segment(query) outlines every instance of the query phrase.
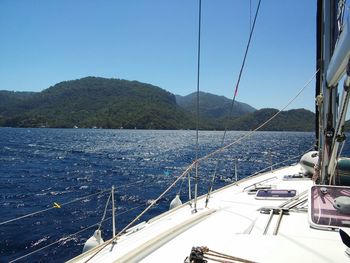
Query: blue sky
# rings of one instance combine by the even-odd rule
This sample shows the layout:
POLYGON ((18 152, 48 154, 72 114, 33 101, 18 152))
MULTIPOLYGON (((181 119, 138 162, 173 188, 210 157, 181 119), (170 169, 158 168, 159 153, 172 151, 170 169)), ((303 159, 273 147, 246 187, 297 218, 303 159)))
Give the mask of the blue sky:
MULTIPOLYGON (((98 0, 30 0, 26 1, 14 0, 0 0, 0 90, 31 91, 40 91, 62 81, 91 76, 136 80, 159 86, 175 94, 186 95, 196 90, 197 24, 198 0, 98 0)), ((296 94, 315 72, 315 27, 316 1, 270 0, 263 0, 237 98, 259 109, 267 107, 281 108, 296 94)), ((249 33, 250 21, 250 0, 202 0, 202 25, 201 90, 232 98, 234 89, 249 33)), ((314 81, 312 84, 290 108, 306 108, 314 111, 314 81)), ((257 0, 252 0, 252 17, 257 5, 257 0)))

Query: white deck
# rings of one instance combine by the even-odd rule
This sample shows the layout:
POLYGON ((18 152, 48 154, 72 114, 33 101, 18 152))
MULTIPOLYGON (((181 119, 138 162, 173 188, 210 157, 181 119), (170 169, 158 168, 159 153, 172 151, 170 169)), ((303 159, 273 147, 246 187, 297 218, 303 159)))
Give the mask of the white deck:
MULTIPOLYGON (((192 208, 187 204, 164 214, 141 225, 139 230, 122 236, 120 238, 113 248, 109 245, 88 262, 183 262, 190 253, 193 246, 205 246, 215 251, 257 262, 350 262, 350 259, 345 252, 346 248, 343 244, 337 231, 317 230, 310 227, 308 221, 308 214, 306 209, 300 209, 296 211, 290 210, 288 214, 283 216, 277 234, 273 234, 279 216, 274 214, 266 234, 263 233, 270 215, 260 213, 258 209, 264 207, 277 207, 286 202, 286 200, 257 200, 254 195, 247 194, 248 186, 264 181, 263 184, 272 185, 278 189, 295 189, 306 198, 308 189, 314 184, 311 180, 283 180, 283 175, 297 174, 302 167, 295 165, 257 176, 229 186, 213 193, 209 203, 208 208, 204 208, 204 197, 199 200, 197 213, 192 213, 192 208)), ((84 262, 100 248, 96 248, 70 261, 71 262, 84 262)))

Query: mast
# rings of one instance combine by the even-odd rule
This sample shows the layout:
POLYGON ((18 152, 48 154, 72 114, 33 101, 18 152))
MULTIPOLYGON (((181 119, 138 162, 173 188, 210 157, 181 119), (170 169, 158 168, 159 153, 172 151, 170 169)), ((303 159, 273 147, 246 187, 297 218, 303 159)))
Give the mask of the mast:
POLYGON ((328 86, 326 75, 336 42, 338 33, 337 32, 337 12, 338 0, 318 0, 318 8, 322 7, 322 24, 318 25, 322 33, 320 47, 322 52, 320 55, 321 60, 319 64, 320 66, 320 77, 319 84, 321 85, 320 89, 322 92, 323 102, 320 110, 320 104, 318 108, 320 111, 321 117, 319 140, 319 150, 322 163, 320 183, 323 184, 328 184, 329 177, 328 168, 331 155, 331 151, 333 146, 333 142, 335 123, 337 116, 337 85, 332 86, 328 86))
POLYGON ((322 37, 323 21, 322 17, 323 15, 322 0, 318 0, 317 3, 316 27, 316 80, 315 95, 316 101, 315 106, 315 131, 316 141, 315 150, 319 150, 322 143, 320 141, 322 137, 320 133, 321 122, 319 118, 321 114, 320 112, 322 108, 321 101, 317 100, 318 97, 321 98, 322 79, 321 72, 322 63, 323 59, 322 54, 323 54, 322 49, 322 37))
MULTIPOLYGON (((317 83, 321 83, 322 95, 317 97, 319 114, 323 116, 319 118, 320 122, 319 137, 320 144, 319 151, 319 164, 322 163, 320 182, 322 184, 335 184, 335 172, 338 158, 340 154, 345 141, 344 124, 345 124, 346 114, 350 99, 350 19, 349 15, 344 21, 344 14, 345 2, 336 0, 323 0, 322 5, 322 17, 323 21, 321 25, 318 25, 321 29, 322 34, 321 39, 321 54, 317 53, 322 59, 320 69, 320 78, 317 83), (338 84, 345 75, 343 89, 340 106, 339 104, 338 84)), ((318 1, 318 6, 321 5, 318 1)))

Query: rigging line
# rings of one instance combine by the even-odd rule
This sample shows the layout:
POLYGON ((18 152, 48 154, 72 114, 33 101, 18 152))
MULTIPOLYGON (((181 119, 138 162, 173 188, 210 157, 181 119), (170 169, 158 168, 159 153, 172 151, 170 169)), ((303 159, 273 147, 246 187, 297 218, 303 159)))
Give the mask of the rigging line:
POLYGON ((100 230, 101 226, 102 226, 102 222, 104 221, 107 211, 107 209, 110 199, 112 195, 112 192, 109 196, 105 206, 104 212, 101 220, 99 224, 98 230, 100 230))
POLYGON ((146 205, 147 205, 148 202, 146 202, 140 205, 127 210, 123 212, 115 214, 119 216, 129 212, 137 209, 146 205))
POLYGON ((250 45, 256 22, 260 7, 261 1, 262 0, 259 0, 252 26, 249 37, 245 52, 242 64, 240 70, 234 93, 234 97, 232 101, 231 108, 231 112, 233 107, 233 106, 235 98, 236 98, 240 82, 244 68, 250 45))
POLYGON ((138 181, 128 184, 118 186, 118 187, 117 189, 116 187, 116 191, 118 191, 118 188, 120 188, 119 189, 123 187, 124 188, 132 186, 145 182, 145 180, 138 180, 138 181))
MULTIPOLYGON (((198 159, 199 151, 199 101, 200 81, 200 65, 201 37, 201 0, 199 0, 198 5, 199 3, 198 10, 198 33, 197 62, 197 93, 196 100, 197 98, 196 113, 196 143, 196 160, 198 159)), ((197 204, 198 186, 198 162, 196 162, 195 167, 195 176, 194 205, 194 211, 196 211, 197 204)))
POLYGON ((302 156, 306 153, 308 152, 314 148, 314 143, 313 145, 301 154, 296 155, 289 158, 278 163, 276 163, 270 166, 264 168, 258 171, 253 174, 246 177, 243 179, 247 179, 251 177, 255 176, 255 175, 260 173, 271 168, 272 167, 277 166, 281 164, 285 163, 289 161, 297 158, 302 156))
MULTIPOLYGON (((65 237, 63 237, 56 241, 38 249, 31 252, 13 260, 8 263, 15 262, 22 259, 34 254, 43 250, 49 247, 59 243, 66 240, 83 232, 98 225, 99 225, 99 223, 95 223, 95 224, 89 226, 83 229, 76 232, 65 237)), ((112 218, 110 217, 108 218, 106 218, 105 221, 106 221, 112 218)))
POLYGON ((177 195, 180 195, 182 190, 182 188, 184 181, 185 177, 183 177, 181 181, 180 187, 179 188, 179 192, 178 190, 177 195))
MULTIPOLYGON (((12 222, 22 219, 38 214, 45 212, 46 212, 53 209, 58 209, 55 207, 51 207, 44 209, 31 213, 11 219, 6 221, 0 222, 0 225, 6 224, 12 222)), ((101 194, 105 192, 107 192, 111 190, 109 189, 107 190, 103 190, 99 192, 85 196, 78 198, 75 199, 71 201, 64 203, 60 204, 61 207, 78 201, 86 199, 86 198, 101 194)))
POLYGON ((137 221, 147 212, 166 194, 169 190, 173 188, 175 184, 189 172, 195 165, 196 161, 189 165, 183 173, 164 191, 155 199, 137 216, 127 225, 113 238, 103 244, 100 249, 95 252, 92 256, 85 261, 85 263, 88 262, 107 246, 115 241, 120 236, 130 227, 137 221))
POLYGON ((296 96, 291 99, 290 100, 284 107, 266 121, 259 126, 253 130, 246 133, 246 134, 232 142, 202 157, 197 160, 197 162, 200 162, 208 159, 216 155, 217 154, 222 152, 233 145, 249 137, 257 131, 261 129, 275 118, 293 102, 309 85, 316 75, 319 70, 319 68, 308 81, 300 90, 296 95, 296 96))
POLYGON ((250 16, 249 21, 249 33, 251 31, 252 25, 251 21, 253 21, 251 19, 252 15, 251 17, 252 5, 252 0, 250 0, 249 5, 249 18, 250 16))
MULTIPOLYGON (((9 262, 9 263, 18 261, 29 256, 41 251, 49 247, 66 240, 81 233, 98 225, 111 219, 113 217, 111 216, 98 223, 96 223, 69 235, 65 237, 63 237, 56 241, 38 249, 31 252, 13 260, 9 262)), ((134 207, 118 214, 116 214, 119 215, 125 214, 146 205, 147 203, 145 202, 144 204, 134 207)))
POLYGON ((120 236, 131 226, 153 207, 153 205, 157 202, 182 178, 189 173, 198 162, 206 160, 215 155, 221 152, 235 144, 250 136, 257 131, 263 127, 276 117, 294 101, 309 85, 315 77, 319 70, 317 70, 305 85, 301 89, 296 96, 289 101, 286 106, 279 111, 269 119, 252 131, 249 132, 245 135, 225 146, 220 148, 213 152, 196 160, 190 165, 186 169, 180 176, 178 176, 176 180, 162 193, 148 206, 137 216, 126 226, 113 238, 108 241, 98 250, 89 258, 84 263, 88 262, 95 256, 120 236))
MULTIPOLYGON (((228 117, 226 122, 224 131, 223 136, 221 142, 221 146, 225 145, 224 144, 228 128, 228 123, 232 116, 233 109, 236 99, 241 79, 245 65, 250 45, 255 27, 256 22, 257 18, 260 8, 261 0, 259 0, 257 8, 255 14, 253 22, 253 24, 250 29, 250 32, 243 59, 239 73, 231 105, 228 117)), ((215 167, 214 173, 212 178, 212 182, 209 187, 206 199, 206 207, 209 200, 210 194, 212 190, 215 180, 219 164, 219 160, 218 160, 215 167)), ((251 1, 250 3, 250 9, 251 7, 251 1)))
POLYGON ((186 169, 180 176, 178 176, 176 180, 162 193, 148 206, 137 216, 126 226, 113 238, 108 241, 98 250, 89 258, 84 263, 88 262, 100 252, 107 246, 113 242, 127 230, 131 226, 153 207, 153 205, 157 202, 182 178, 189 173, 198 162, 206 160, 215 155, 221 152, 244 139, 249 137, 257 131, 263 127, 276 117, 294 101, 309 85, 315 77, 319 70, 319 68, 304 86, 300 90, 297 95, 290 100, 285 107, 284 107, 269 119, 252 131, 249 132, 245 135, 239 138, 227 145, 218 149, 215 151, 200 158, 196 160, 190 165, 186 169))
MULTIPOLYGON (((50 207, 48 208, 31 213, 21 216, 20 216, 16 218, 10 219, 6 221, 0 222, 0 225, 2 225, 16 221, 22 219, 38 214, 45 212, 46 212, 53 209, 58 209, 54 207, 50 207)), ((64 203, 60 204, 61 207, 84 199, 110 191, 110 189, 106 189, 96 193, 85 196, 78 198, 74 199, 71 201, 64 203)), ((122 187, 127 187, 139 184, 145 181, 146 180, 139 180, 139 181, 125 185, 119 186, 122 187)))
POLYGON ((276 117, 294 101, 311 82, 314 78, 319 70, 317 70, 310 79, 297 94, 297 95, 288 102, 287 105, 258 127, 257 128, 227 145, 218 149, 215 151, 194 161, 191 165, 189 165, 183 173, 179 176, 177 178, 172 184, 155 199, 137 216, 127 225, 113 238, 106 242, 89 258, 85 262, 89 262, 93 258, 106 247, 116 240, 120 236, 130 227, 137 221, 157 203, 169 190, 173 188, 173 186, 193 169, 198 162, 206 160, 215 155, 221 152, 235 144, 250 136, 257 131, 263 127, 276 117))

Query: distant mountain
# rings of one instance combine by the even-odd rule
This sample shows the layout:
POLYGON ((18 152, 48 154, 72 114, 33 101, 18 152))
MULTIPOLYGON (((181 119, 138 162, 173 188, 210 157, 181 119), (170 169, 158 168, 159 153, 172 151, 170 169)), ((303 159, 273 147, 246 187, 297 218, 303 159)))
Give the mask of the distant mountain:
MULTIPOLYGON (((231 108, 232 100, 229 99, 223 96, 219 96, 203 92, 199 92, 199 99, 200 100, 199 107, 199 115, 201 118, 220 119, 224 117, 228 116, 231 108)), ((194 114, 196 113, 197 97, 197 93, 192 93, 186 96, 176 95, 177 104, 185 110, 194 114)), ((248 113, 254 112, 256 109, 245 103, 235 101, 231 117, 236 117, 241 116, 248 113)))
MULTIPOLYGON (((275 118, 260 130, 267 131, 314 131, 315 127, 315 114, 309 110, 303 109, 295 109, 291 110, 282 112, 275 118)), ((251 130, 255 129, 265 122, 277 113, 278 111, 277 109, 265 108, 266 109, 261 109, 254 112, 250 113, 231 121, 229 127, 234 130, 251 130)))
POLYGON ((76 80, 62 82, 39 93, 34 94, 23 101, 20 106, 14 105, 5 111, 3 109, 0 113, 3 117, 2 126, 27 127, 71 127, 76 126, 80 127, 127 128, 156 129, 175 129, 192 127, 190 118, 176 103, 175 95, 155 86, 135 81, 131 81, 116 79, 109 79, 93 77, 89 77, 76 80), (11 111, 11 115, 5 113, 11 111))
MULTIPOLYGON (((107 128, 170 129, 192 129, 196 127, 195 122, 196 94, 191 94, 187 96, 176 96, 159 87, 144 83, 119 79, 110 79, 94 77, 87 77, 81 79, 61 82, 41 92, 20 92, 0 91, 0 126, 21 127, 54 127, 71 128, 75 126, 82 128, 98 127, 107 128)), ((199 128, 211 130, 215 129, 220 130, 224 129, 231 106, 231 100, 221 96, 200 92, 200 117, 199 128)), ((277 109, 267 109, 257 110, 245 103, 235 102, 228 128, 232 130, 252 130, 276 113, 277 109)), ((314 113, 303 109, 283 112, 262 130, 305 131, 313 130, 314 120, 314 113)))

